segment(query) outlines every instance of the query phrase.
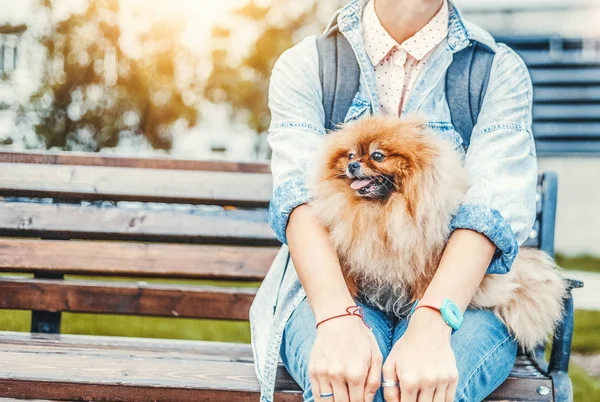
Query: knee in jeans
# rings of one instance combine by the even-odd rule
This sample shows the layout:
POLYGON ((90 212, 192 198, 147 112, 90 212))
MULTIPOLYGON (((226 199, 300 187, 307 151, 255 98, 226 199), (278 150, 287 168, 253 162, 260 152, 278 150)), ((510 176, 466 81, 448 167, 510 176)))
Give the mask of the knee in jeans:
POLYGON ((455 397, 455 401, 460 402, 473 402, 482 401, 504 382, 511 372, 516 354, 517 349, 517 345, 512 336, 508 336, 507 338, 497 344, 482 358, 471 372, 463 373, 459 373, 459 381, 455 397))

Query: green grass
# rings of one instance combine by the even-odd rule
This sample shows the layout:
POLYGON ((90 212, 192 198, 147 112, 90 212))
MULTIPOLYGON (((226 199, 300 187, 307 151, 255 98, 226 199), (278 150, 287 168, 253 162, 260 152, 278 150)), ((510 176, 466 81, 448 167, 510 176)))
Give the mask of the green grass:
POLYGON ((572 257, 567 257, 557 252, 556 256, 556 260, 558 265, 567 270, 575 270, 591 272, 600 272, 600 257, 598 257, 587 255, 583 255, 572 257))
MULTIPOLYGON (((575 311, 575 325, 573 341, 573 350, 580 353, 600 353, 600 311, 575 311)), ((567 257, 557 253, 556 258, 558 264, 565 269, 592 272, 600 272, 600 258, 587 255, 583 255, 574 257, 567 257)))
MULTIPOLYGON (((584 311, 580 310, 575 312, 575 320, 572 350, 575 352, 587 354, 594 353, 600 353, 600 311, 584 311)), ((574 402, 579 402, 600 401, 600 378, 591 377, 582 369, 572 364, 570 365, 570 376, 573 382, 574 396, 574 402)))
POLYGON ((575 312, 574 331, 572 350, 576 352, 585 354, 600 353, 600 311, 589 311, 579 310, 575 312))
MULTIPOLYGON (((142 317, 117 315, 100 315, 64 313, 62 317, 61 332, 65 334, 75 334, 136 337, 202 340, 249 343, 250 339, 249 323, 232 321, 176 318, 142 317)), ((31 312, 19 311, 0 310, 0 330, 9 331, 28 332, 30 328, 31 312)))
POLYGON ((600 401, 600 379, 592 377, 586 374, 584 370, 571 364, 570 371, 570 377, 573 383, 574 397, 574 402, 583 402, 600 401))
MULTIPOLYGON (((600 311, 584 311, 580 310, 575 312, 575 319, 572 351, 585 354, 600 353, 600 311)), ((574 402, 600 401, 600 378, 591 377, 582 369, 571 364, 570 371, 570 376, 573 382, 574 396, 574 402)), ((572 257, 566 257, 557 253, 556 259, 558 264, 566 270, 575 270, 591 272, 600 272, 600 258, 587 255, 572 257)))

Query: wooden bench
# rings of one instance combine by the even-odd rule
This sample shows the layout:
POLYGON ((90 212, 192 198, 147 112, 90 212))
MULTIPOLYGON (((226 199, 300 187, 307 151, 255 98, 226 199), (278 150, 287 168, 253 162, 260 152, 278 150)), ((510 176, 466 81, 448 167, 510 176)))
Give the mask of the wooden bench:
MULTIPOLYGON (((259 401, 259 391, 249 345, 212 342, 60 335, 61 312, 246 320, 256 289, 165 284, 112 280, 105 277, 192 279, 217 279, 227 281, 261 281, 276 253, 278 243, 268 225, 266 209, 272 191, 268 165, 256 164, 120 158, 96 155, 0 153, 0 272, 34 274, 30 277, 0 276, 0 309, 32 310, 31 333, 0 332, 0 398, 83 401, 96 400, 141 401, 259 401), (63 277, 67 275, 105 278, 97 280, 63 277)), ((556 333, 549 365, 533 357, 520 356, 509 379, 490 396, 488 400, 569 401, 571 389, 567 373, 572 330, 572 300, 566 299, 567 315, 556 333)), ((538 220, 527 244, 553 253, 557 179, 553 173, 545 173, 539 180, 538 220)), ((300 389, 280 365, 276 389, 276 401, 301 401, 300 389)))

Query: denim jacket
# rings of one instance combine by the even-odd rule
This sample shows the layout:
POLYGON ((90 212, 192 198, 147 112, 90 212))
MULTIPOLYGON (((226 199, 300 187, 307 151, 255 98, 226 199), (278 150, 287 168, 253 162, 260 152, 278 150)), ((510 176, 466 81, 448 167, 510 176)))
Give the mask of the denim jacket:
MULTIPOLYGON (((466 228, 482 233, 494 243, 497 249, 487 273, 502 274, 509 271, 518 251, 518 245, 526 240, 534 222, 537 169, 534 144, 531 127, 532 117, 532 85, 528 71, 522 60, 507 45, 496 43, 488 32, 462 19, 454 4, 450 3, 448 39, 435 49, 417 81, 405 108, 404 115, 418 113, 427 117, 429 126, 441 136, 454 143, 457 149, 464 153, 464 162, 469 176, 470 186, 463 204, 451 222, 451 230, 466 228), (495 54, 487 91, 468 149, 464 150, 461 137, 453 128, 445 93, 445 73, 455 53, 470 45, 472 41, 477 41, 491 49, 495 54)), ((290 213, 296 207, 309 201, 306 178, 313 157, 321 145, 325 132, 316 38, 312 35, 285 52, 273 68, 269 92, 269 105, 272 117, 268 139, 272 152, 273 193, 269 211, 269 222, 283 245, 257 294, 250 312, 252 339, 257 377, 261 385, 261 401, 272 402, 283 329, 292 312, 306 296, 299 281, 286 245, 286 227, 290 213)), ((349 40, 361 69, 360 87, 344 120, 351 121, 368 113, 377 114, 380 107, 373 67, 363 45, 361 15, 367 0, 354 0, 337 13, 338 30, 349 40)))

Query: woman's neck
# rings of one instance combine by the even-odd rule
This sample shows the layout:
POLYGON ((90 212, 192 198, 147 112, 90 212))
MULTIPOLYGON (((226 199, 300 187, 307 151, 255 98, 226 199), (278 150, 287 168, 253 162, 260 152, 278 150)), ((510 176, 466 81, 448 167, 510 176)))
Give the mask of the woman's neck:
POLYGON ((375 0, 375 8, 377 15, 383 26, 397 43, 401 43, 415 34, 427 24, 435 15, 440 9, 445 0, 375 0))

